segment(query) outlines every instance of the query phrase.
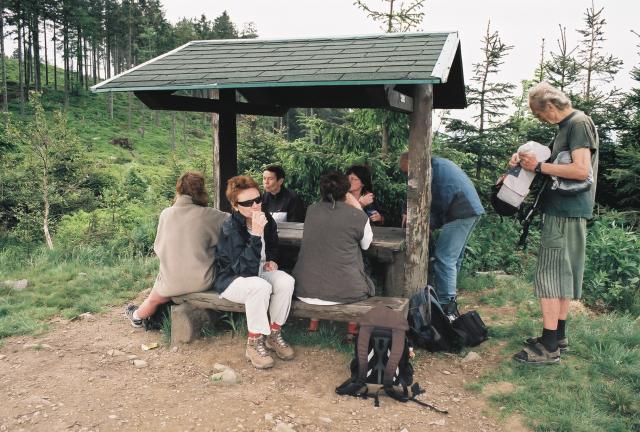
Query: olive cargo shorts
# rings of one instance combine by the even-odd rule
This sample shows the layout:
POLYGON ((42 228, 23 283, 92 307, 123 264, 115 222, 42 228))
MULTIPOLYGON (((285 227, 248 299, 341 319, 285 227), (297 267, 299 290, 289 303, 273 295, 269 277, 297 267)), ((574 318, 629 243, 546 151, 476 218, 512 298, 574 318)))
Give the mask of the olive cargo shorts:
POLYGON ((543 219, 543 224, 541 236, 541 242, 538 255, 537 268, 534 280, 534 291, 537 298, 581 299, 585 258, 586 242, 586 218, 570 218, 560 217, 544 214, 543 219))

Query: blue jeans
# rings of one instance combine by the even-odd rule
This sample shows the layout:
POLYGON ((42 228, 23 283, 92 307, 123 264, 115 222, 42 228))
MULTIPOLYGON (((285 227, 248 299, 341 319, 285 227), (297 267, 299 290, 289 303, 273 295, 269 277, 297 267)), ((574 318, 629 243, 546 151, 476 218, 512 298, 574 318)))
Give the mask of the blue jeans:
POLYGON ((433 255, 434 259, 433 266, 434 281, 436 290, 440 303, 444 305, 456 300, 457 291, 457 275, 460 270, 466 245, 471 234, 480 217, 481 216, 472 216, 474 217, 454 220, 444 225, 440 228, 440 232, 435 244, 433 255))

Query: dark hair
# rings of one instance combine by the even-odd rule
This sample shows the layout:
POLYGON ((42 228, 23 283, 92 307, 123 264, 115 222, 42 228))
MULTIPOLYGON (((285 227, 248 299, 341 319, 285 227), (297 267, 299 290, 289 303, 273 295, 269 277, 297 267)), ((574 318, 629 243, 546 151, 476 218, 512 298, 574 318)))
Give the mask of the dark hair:
POLYGON ((369 168, 365 165, 351 165, 346 172, 346 176, 353 174, 357 176, 363 184, 363 188, 362 193, 363 195, 370 192, 373 192, 372 182, 371 178, 371 174, 369 168))
POLYGON ((331 171, 320 177, 320 191, 322 199, 327 202, 340 201, 344 199, 350 187, 350 184, 347 176, 337 171, 331 171))
POLYGON ((285 173, 282 167, 281 167, 277 165, 269 165, 263 170, 265 171, 269 171, 275 174, 278 181, 279 180, 285 178, 285 173))
POLYGON ((176 185, 176 200, 179 195, 186 195, 191 196, 193 203, 202 206, 207 206, 208 202, 208 197, 205 185, 205 181, 203 175, 197 172, 186 172, 178 178, 176 185))
POLYGON ((237 197, 241 191, 253 188, 257 189, 259 192, 259 186, 255 180, 248 176, 237 176, 230 178, 227 182, 226 196, 231 206, 235 206, 238 202, 237 197))

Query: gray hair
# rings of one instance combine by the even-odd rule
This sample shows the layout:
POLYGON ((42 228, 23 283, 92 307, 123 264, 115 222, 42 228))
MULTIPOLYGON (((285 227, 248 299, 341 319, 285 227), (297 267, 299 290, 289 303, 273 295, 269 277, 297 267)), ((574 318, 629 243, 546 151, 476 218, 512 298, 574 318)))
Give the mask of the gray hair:
POLYGON ((529 97, 529 103, 539 109, 544 109, 548 103, 550 103, 560 110, 568 108, 572 108, 572 104, 569 98, 565 93, 545 82, 541 82, 530 89, 528 97, 529 97))

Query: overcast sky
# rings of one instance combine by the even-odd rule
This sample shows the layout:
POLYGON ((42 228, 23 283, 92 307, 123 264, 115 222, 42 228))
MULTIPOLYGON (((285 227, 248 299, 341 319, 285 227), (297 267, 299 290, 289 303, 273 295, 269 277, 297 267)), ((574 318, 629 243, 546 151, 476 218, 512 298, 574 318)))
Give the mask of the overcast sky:
MULTIPOLYGON (((556 50, 560 24, 566 26, 569 46, 573 47, 580 38, 575 29, 583 27, 584 11, 591 6, 591 0, 475 0, 426 0, 425 5, 425 18, 421 31, 458 31, 461 40, 466 82, 472 74, 472 64, 481 58, 480 41, 486 30, 487 22, 491 19, 491 27, 499 32, 504 42, 514 46, 506 60, 498 80, 516 83, 523 79, 531 78, 539 61, 541 41, 545 37, 547 49, 556 50)), ((182 17, 198 17, 204 13, 211 20, 226 10, 233 21, 241 28, 243 23, 254 21, 261 38, 332 36, 382 33, 380 25, 369 18, 349 0, 162 0, 168 20, 174 23, 182 17)), ((626 90, 635 84, 629 75, 631 68, 640 63, 637 45, 640 40, 631 33, 632 29, 640 33, 640 0, 597 0, 596 9, 603 7, 607 24, 605 28, 607 40, 604 44, 607 51, 624 61, 624 67, 617 77, 615 85, 626 90)), ((369 0, 367 4, 378 9, 384 2, 380 0, 369 0)))

